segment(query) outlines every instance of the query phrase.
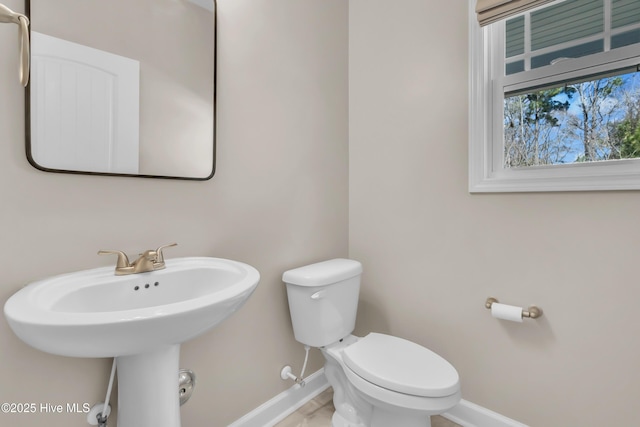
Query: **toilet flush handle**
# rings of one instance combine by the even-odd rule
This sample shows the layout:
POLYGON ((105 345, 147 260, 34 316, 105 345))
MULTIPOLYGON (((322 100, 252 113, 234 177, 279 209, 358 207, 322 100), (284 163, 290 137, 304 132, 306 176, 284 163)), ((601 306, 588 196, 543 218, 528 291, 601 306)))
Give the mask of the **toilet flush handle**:
POLYGON ((326 290, 320 290, 322 291, 315 292, 315 293, 311 295, 311 299, 314 300, 319 300, 325 297, 327 292, 326 290))

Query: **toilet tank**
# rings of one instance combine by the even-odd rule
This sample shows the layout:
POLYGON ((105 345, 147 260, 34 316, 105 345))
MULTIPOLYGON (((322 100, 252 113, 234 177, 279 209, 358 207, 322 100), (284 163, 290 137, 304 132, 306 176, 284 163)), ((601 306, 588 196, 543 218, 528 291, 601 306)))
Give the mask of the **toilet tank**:
POLYGON ((357 309, 362 267, 358 261, 346 259, 335 259, 313 264, 287 271, 283 275, 283 280, 286 284, 290 312, 295 338, 300 343, 314 347, 321 347, 334 343, 347 336, 354 330, 357 309))

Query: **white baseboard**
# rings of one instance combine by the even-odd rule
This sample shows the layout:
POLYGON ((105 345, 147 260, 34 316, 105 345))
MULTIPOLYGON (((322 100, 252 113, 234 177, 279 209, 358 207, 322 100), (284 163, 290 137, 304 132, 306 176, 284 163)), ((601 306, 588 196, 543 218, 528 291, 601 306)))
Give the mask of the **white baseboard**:
POLYGON ((464 427, 528 427, 528 426, 470 402, 463 400, 457 406, 442 415, 444 417, 464 427))
MULTIPOLYGON (((324 368, 308 376, 305 380, 305 387, 295 385, 276 396, 228 426, 229 427, 271 427, 285 418, 329 387, 327 380, 324 374, 324 368)), ((497 413, 463 399, 458 405, 442 415, 444 417, 464 427, 528 427, 528 426, 497 413)))
POLYGON ((305 387, 295 385, 281 393, 231 424, 227 427, 271 427, 282 420, 329 387, 327 380, 324 374, 324 368, 308 376, 305 380, 305 387))

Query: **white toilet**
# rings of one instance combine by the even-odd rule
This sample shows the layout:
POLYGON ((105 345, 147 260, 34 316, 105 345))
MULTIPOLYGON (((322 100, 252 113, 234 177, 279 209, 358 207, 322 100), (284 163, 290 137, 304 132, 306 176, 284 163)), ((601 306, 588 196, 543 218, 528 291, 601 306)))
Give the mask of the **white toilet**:
POLYGON ((461 399, 459 377, 455 368, 444 359, 427 348, 403 339, 383 334, 371 333, 362 338, 351 335, 355 325, 362 266, 358 261, 343 259, 334 259, 286 271, 283 275, 283 280, 286 284, 291 317, 296 340, 306 345, 319 348, 326 359, 325 374, 334 391, 334 403, 336 410, 332 418, 332 427, 430 427, 430 415, 443 413, 455 406, 461 399))

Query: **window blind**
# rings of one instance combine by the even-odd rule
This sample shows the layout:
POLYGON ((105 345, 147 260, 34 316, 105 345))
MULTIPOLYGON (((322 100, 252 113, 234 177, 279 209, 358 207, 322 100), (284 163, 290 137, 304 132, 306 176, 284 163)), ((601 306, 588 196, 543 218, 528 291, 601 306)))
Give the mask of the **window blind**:
POLYGON ((480 25, 484 26, 489 24, 509 17, 529 9, 534 8, 546 3, 553 1, 554 0, 477 0, 476 7, 476 11, 480 25))

